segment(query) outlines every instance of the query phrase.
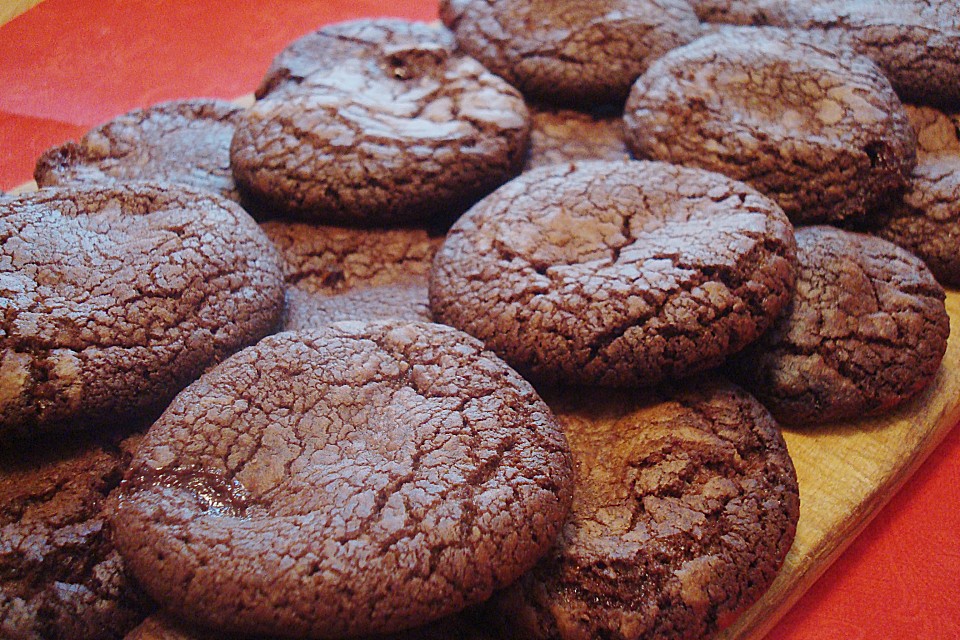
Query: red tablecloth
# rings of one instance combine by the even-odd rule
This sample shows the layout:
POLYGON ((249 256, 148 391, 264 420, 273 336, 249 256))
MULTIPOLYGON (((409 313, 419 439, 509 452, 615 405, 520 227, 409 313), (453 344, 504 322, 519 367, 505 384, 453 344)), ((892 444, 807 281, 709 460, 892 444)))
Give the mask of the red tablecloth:
MULTIPOLYGON (((275 54, 292 39, 326 22, 363 16, 392 15, 425 20, 436 18, 436 3, 426 0, 277 0, 48 0, 0 28, 0 189, 9 189, 30 179, 36 156, 50 146, 78 136, 91 126, 131 109, 167 99, 201 96, 231 98, 251 92, 275 54)), ((801 639, 960 638, 960 429, 955 428, 906 486, 768 637, 778 640, 801 639)))

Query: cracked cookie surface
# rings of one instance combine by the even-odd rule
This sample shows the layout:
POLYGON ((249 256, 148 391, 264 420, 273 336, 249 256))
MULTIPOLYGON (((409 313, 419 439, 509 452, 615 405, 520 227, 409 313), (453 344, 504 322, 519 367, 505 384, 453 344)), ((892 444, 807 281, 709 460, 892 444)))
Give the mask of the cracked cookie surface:
POLYGON ((623 102, 633 82, 646 68, 649 62, 673 48, 691 41, 700 35, 700 23, 686 0, 602 0, 586 3, 575 0, 490 0, 475 2, 443 0, 440 7, 441 20, 455 32, 460 47, 530 97, 554 104, 585 105, 623 102))
POLYGON ((817 225, 796 230, 799 266, 795 298, 781 319, 756 343, 747 348, 733 364, 737 376, 782 422, 798 424, 828 422, 886 410, 904 402, 922 390, 937 374, 950 329, 943 290, 920 259, 884 239, 817 225))
POLYGON ((55 187, 0 202, 0 438, 0 446, 10 437, 28 437, 69 424, 78 427, 99 417, 130 417, 156 410, 210 365, 275 329, 282 313, 284 286, 276 252, 252 219, 238 205, 213 194, 167 184, 130 183, 124 187, 55 187))
POLYGON ((456 52, 446 30, 397 20, 347 22, 323 28, 278 61, 260 88, 264 97, 243 114, 230 149, 234 175, 243 192, 257 207, 308 220, 352 224, 393 224, 455 215, 521 170, 529 134, 529 115, 520 93, 470 58, 456 52), (303 62, 314 54, 324 56, 323 62, 303 62))
POLYGON ((655 62, 635 84, 625 110, 629 146, 637 156, 702 167, 748 183, 776 200, 795 223, 835 222, 862 215, 895 196, 907 185, 916 159, 916 140, 905 110, 885 77, 871 60, 844 49, 832 49, 785 30, 742 28, 728 28, 670 52, 655 62))
MULTIPOLYGON (((148 617, 138 626, 125 636, 124 640, 241 640, 237 636, 230 634, 215 633, 208 630, 194 627, 163 613, 158 613, 148 617)), ((456 616, 452 616, 427 625, 391 634, 371 636, 364 638, 354 638, 351 640, 495 640, 488 635, 479 630, 475 625, 456 616)), ((242 640, 280 640, 275 636, 258 636, 254 637, 244 634, 242 640)))
POLYGON ((279 250, 288 287, 283 327, 287 330, 303 330, 336 321, 400 319, 430 321, 427 280, 433 256, 444 240, 440 233, 418 228, 374 229, 356 229, 272 221, 260 226, 279 250))
POLYGON ((592 112, 536 107, 531 109, 531 128, 530 145, 524 171, 543 166, 573 161, 596 160, 631 160, 626 144, 621 113, 592 112))
POLYGON ((912 183, 901 201, 877 212, 866 221, 862 229, 896 244, 912 252, 923 260, 940 283, 949 286, 960 286, 960 186, 960 152, 934 154, 923 154, 914 170, 912 183))
POLYGON ((138 435, 124 439, 113 433, 95 438, 73 438, 56 442, 46 440, 28 447, 0 452, 0 636, 20 640, 117 640, 138 623, 153 609, 153 604, 135 584, 112 542, 105 506, 108 494, 118 486, 131 457, 138 435))
POLYGON ((523 174, 472 208, 451 229, 434 262, 430 285, 430 302, 434 318, 476 335, 510 364, 535 379, 612 386, 652 385, 665 377, 679 377, 714 366, 764 332, 790 298, 793 282, 794 243, 791 224, 777 205, 748 186, 715 173, 653 162, 594 162, 546 167, 523 174))
POLYGON ((887 76, 898 93, 904 100, 944 107, 960 108, 960 6, 956 2, 940 0, 699 0, 698 15, 705 20, 802 29, 831 41, 851 48, 874 60, 887 76))
POLYGON ((506 637, 545 639, 619 638, 624 640, 711 637, 755 601, 773 581, 792 543, 800 511, 796 474, 776 424, 766 409, 744 391, 718 378, 697 378, 683 388, 669 387, 647 392, 569 390, 551 404, 557 412, 573 452, 576 470, 573 507, 555 548, 529 572, 493 599, 491 608, 506 637))
POLYGON ((341 323, 318 331, 278 333, 231 357, 180 394, 146 435, 119 492, 113 518, 118 548, 145 589, 165 607, 206 626, 233 632, 333 637, 396 631, 448 615, 484 599, 528 569, 552 543, 568 510, 572 487, 569 450, 555 417, 529 384, 475 340, 451 328, 427 323, 341 323))
POLYGON ((239 203, 240 197, 233 180, 229 159, 229 149, 238 115, 243 108, 225 101, 200 99, 166 102, 125 114, 88 132, 78 142, 68 142, 45 152, 37 162, 34 177, 40 187, 79 182, 113 183, 133 180, 161 180, 212 191, 239 203))

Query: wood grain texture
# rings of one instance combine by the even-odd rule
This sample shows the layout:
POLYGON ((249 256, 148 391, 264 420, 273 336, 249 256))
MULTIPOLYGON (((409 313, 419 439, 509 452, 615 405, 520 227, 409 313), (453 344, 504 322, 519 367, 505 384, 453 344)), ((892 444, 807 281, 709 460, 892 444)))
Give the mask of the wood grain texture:
POLYGON ((40 3, 43 0, 6 0, 0 3, 0 25, 4 24, 33 7, 40 3))
POLYGON ((951 321, 952 332, 941 368, 933 384, 921 396, 894 412, 883 416, 801 429, 784 429, 784 436, 797 470, 801 499, 801 512, 796 538, 779 576, 764 597, 739 617, 735 624, 718 637, 724 640, 758 640, 771 630, 785 613, 839 556, 936 447, 960 419, 960 306, 960 292, 948 291, 946 305, 951 321))

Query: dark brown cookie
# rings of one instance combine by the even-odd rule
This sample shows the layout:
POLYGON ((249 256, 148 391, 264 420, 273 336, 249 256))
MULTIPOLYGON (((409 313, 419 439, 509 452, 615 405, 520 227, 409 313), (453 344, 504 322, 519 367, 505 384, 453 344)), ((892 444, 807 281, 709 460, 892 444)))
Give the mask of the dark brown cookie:
POLYGON ((133 581, 112 543, 105 506, 108 493, 118 486, 131 456, 136 437, 124 440, 113 434, 92 439, 46 440, 29 447, 0 452, 0 637, 21 640, 114 640, 122 637, 154 608, 133 581))
POLYGON ((288 286, 284 324, 284 330, 303 330, 336 321, 400 319, 430 321, 427 279, 433 257, 443 240, 442 234, 422 229, 355 229, 273 221, 262 224, 262 228, 280 251, 288 286))
POLYGON ((686 0, 601 0, 587 3, 576 0, 489 0, 483 1, 441 0, 441 19, 454 31, 461 48, 532 98, 556 104, 589 105, 624 101, 633 82, 647 67, 650 62, 671 49, 691 41, 700 35, 700 23, 686 0))
POLYGON ((391 632, 426 623, 481 601, 528 569, 550 547, 570 504, 572 481, 569 451, 555 418, 530 385, 475 340, 451 328, 427 323, 342 323, 316 331, 273 335, 227 360, 179 395, 146 435, 119 492, 114 518, 116 544, 139 581, 164 607, 204 625, 229 632, 328 637, 391 632))
POLYGON ((949 286, 960 286, 960 153, 923 154, 913 174, 913 183, 901 202, 896 203, 870 217, 862 229, 886 239, 912 252, 923 260, 940 283, 949 286))
POLYGON ((716 365, 765 331, 789 299, 793 283, 794 242, 790 223, 776 204, 746 185, 714 173, 659 163, 635 162, 594 162, 546 167, 522 174, 470 210, 452 227, 434 262, 430 285, 431 309, 436 320, 456 326, 478 337, 511 364, 537 380, 620 386, 651 385, 663 378, 681 376, 716 365))
POLYGON ((941 106, 960 107, 960 5, 953 1, 937 0, 696 0, 695 7, 699 17, 705 21, 786 27, 816 33, 833 42, 844 44, 871 58, 885 73, 898 93, 905 100, 941 106))
MULTIPOLYGON (((473 59, 452 51, 448 36, 438 26, 435 42, 424 42, 423 27, 397 20, 351 22, 330 26, 313 35, 303 55, 317 50, 336 62, 298 76, 274 71, 263 84, 274 89, 243 114, 230 150, 235 179, 254 206, 305 219, 352 224, 392 224, 453 216, 521 170, 529 134, 529 114, 520 94, 473 59), (370 35, 382 33, 382 41, 370 35)), ((291 52, 277 67, 310 67, 291 52)))
MULTIPOLYGON (((197 628, 175 619, 166 614, 160 613, 149 616, 123 639, 125 640, 279 640, 274 636, 269 638, 261 636, 255 638, 248 635, 238 636, 234 634, 217 633, 204 629, 197 628)), ((392 634, 372 636, 366 640, 495 640, 470 623, 455 615, 430 624, 424 627, 420 627, 392 634)), ((365 640, 360 637, 353 640, 365 640)))
POLYGON ((529 151, 524 171, 546 165, 585 160, 630 160, 630 154, 625 141, 621 112, 596 112, 590 113, 565 109, 535 108, 531 110, 532 125, 529 151))
POLYGON ((453 34, 446 29, 429 24, 388 18, 356 20, 327 26, 295 40, 275 57, 255 93, 257 100, 276 92, 296 89, 313 75, 333 73, 342 66, 355 64, 360 59, 374 65, 385 65, 386 71, 401 79, 408 77, 406 65, 417 65, 417 55, 426 57, 425 62, 429 62, 429 53, 438 49, 452 54, 456 47, 453 34))
POLYGON ((859 216, 897 196, 908 183, 915 160, 915 136, 903 107, 887 81, 870 60, 844 49, 830 49, 783 30, 745 28, 724 30, 673 51, 656 61, 634 86, 625 111, 629 145, 636 155, 714 170, 746 182, 775 199, 794 222, 836 221, 859 216))
POLYGON ((886 240, 824 226, 797 229, 799 267, 796 294, 786 313, 762 339, 749 347, 735 363, 734 372, 782 422, 796 424, 828 422, 886 410, 914 396, 934 378, 946 348, 950 320, 945 310, 943 290, 920 260, 886 240))
POLYGON ((775 421, 761 404, 732 384, 706 377, 684 387, 641 394, 626 392, 566 391, 562 400, 553 403, 569 440, 577 469, 572 510, 557 545, 536 567, 491 602, 506 638, 545 639, 617 638, 621 640, 712 637, 717 630, 731 623, 740 611, 754 602, 773 581, 792 543, 800 511, 796 474, 775 421))
POLYGON ((401 284, 390 284, 350 290, 340 294, 326 295, 311 292, 296 286, 288 287, 283 322, 283 330, 305 330, 340 321, 402 320, 431 322, 427 279, 423 278, 418 282, 409 282, 401 284))
POLYGON ((276 252, 252 219, 238 205, 211 193, 170 185, 131 183, 125 186, 51 188, 0 202, 0 290, 3 302, 0 323, 0 446, 11 437, 24 437, 61 428, 64 421, 75 420, 79 424, 105 416, 122 418, 156 410, 210 365, 276 328, 282 312, 284 286, 276 252))
POLYGON ((38 159, 34 176, 40 186, 61 185, 81 181, 86 182, 111 183, 133 180, 162 180, 215 192, 232 200, 240 201, 229 163, 229 150, 238 116, 242 110, 239 106, 225 101, 196 99, 161 103, 148 108, 130 112, 92 130, 77 142, 69 142, 49 150, 38 159))
POLYGON ((419 228, 375 229, 358 229, 274 221, 261 224, 262 229, 280 253, 286 282, 312 292, 327 294, 335 294, 362 287, 396 284, 411 281, 422 281, 429 273, 433 257, 443 241, 443 234, 419 228))

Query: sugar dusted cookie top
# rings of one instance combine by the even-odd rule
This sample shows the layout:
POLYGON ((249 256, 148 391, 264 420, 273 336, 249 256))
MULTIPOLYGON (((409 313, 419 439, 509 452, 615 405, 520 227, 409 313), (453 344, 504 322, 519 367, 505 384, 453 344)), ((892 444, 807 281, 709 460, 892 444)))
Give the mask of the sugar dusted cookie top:
POLYGON ((715 377, 695 378, 682 388, 666 387, 650 392, 568 391, 551 404, 556 408, 573 452, 576 472, 573 506, 556 546, 535 568, 492 600, 493 619, 501 625, 504 637, 531 640, 597 638, 649 639, 711 637, 757 599, 773 581, 792 543, 800 510, 796 475, 777 425, 764 407, 742 390, 715 377))
POLYGON ((715 173, 660 163, 633 161, 556 165, 527 172, 484 199, 457 221, 435 259, 430 284, 430 303, 435 320, 456 326, 478 337, 520 371, 536 380, 612 386, 639 386, 713 367, 765 331, 790 298, 793 282, 794 244, 792 226, 777 205, 748 186, 715 173))
POLYGON ((55 187, 0 201, 0 305, 0 447, 11 437, 27 437, 104 417, 131 416, 158 409, 210 365, 275 329, 282 313, 284 289, 277 253, 252 219, 238 205, 211 193, 168 184, 130 183, 124 186, 55 187))
POLYGON ((572 473, 567 445, 554 416, 529 384, 475 340, 451 328, 431 323, 341 323, 318 331, 279 333, 233 356, 181 393, 146 435, 118 495, 114 519, 116 543, 139 581, 161 605, 201 624, 228 631, 308 637, 336 637, 396 631, 448 615, 483 600, 527 570, 553 542, 569 506, 572 473))

